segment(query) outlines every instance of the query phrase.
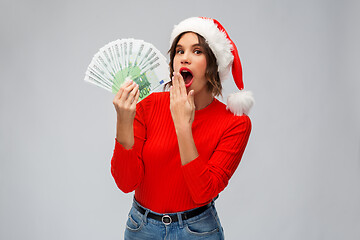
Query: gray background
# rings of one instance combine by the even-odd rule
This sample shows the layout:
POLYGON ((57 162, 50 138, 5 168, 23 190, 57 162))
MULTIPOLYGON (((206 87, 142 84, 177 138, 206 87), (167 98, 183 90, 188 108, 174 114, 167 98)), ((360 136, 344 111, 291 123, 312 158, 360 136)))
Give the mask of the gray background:
MULTIPOLYGON (((190 16, 209 16, 217 19, 223 24, 238 47, 244 69, 245 88, 254 92, 256 103, 250 115, 253 125, 251 137, 239 168, 216 203, 227 239, 274 239, 278 240, 301 239, 360 239, 360 122, 359 41, 359 1, 280 1, 162 1, 63 1, 1 1, 0 23, 1 29, 0 50, 1 85, 0 90, 0 192, 0 239, 8 240, 13 239, 121 239, 133 194, 125 194, 118 190, 110 174, 110 164, 115 138, 115 111, 112 104, 112 94, 83 81, 85 71, 92 57, 100 47, 115 39, 133 37, 153 43, 162 53, 166 54, 173 25, 190 16)), ((225 82, 225 96, 236 89, 231 78, 225 82)))

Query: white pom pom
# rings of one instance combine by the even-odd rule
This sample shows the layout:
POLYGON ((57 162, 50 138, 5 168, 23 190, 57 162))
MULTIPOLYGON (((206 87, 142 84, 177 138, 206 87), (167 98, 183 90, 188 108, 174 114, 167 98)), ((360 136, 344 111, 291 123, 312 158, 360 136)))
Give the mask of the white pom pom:
POLYGON ((242 91, 235 93, 229 95, 227 99, 227 109, 229 109, 235 115, 240 116, 244 114, 248 115, 249 112, 254 103, 254 99, 251 91, 243 91, 242 89, 242 91))

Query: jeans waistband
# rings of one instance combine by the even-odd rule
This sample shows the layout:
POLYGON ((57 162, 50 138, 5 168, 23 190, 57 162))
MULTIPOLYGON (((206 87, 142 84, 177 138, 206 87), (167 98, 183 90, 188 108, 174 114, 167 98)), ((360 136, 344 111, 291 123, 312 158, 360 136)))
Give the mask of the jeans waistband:
MULTIPOLYGON (((158 214, 150 212, 147 215, 147 217, 157 220, 164 223, 165 225, 169 225, 170 223, 179 221, 179 218, 177 213, 169 214, 158 214)), ((182 220, 187 220, 191 218, 199 215, 205 211, 213 205, 214 201, 212 201, 206 205, 203 206, 189 211, 184 212, 179 215, 180 216, 182 220)), ((144 215, 146 213, 146 209, 143 207, 134 199, 134 203, 133 205, 140 213, 144 215)))

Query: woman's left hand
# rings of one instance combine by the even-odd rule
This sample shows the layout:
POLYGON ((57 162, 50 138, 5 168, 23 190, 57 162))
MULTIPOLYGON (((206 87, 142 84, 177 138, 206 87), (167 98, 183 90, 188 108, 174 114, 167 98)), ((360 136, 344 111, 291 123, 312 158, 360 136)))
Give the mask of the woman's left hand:
POLYGON ((194 120, 195 111, 194 96, 194 90, 191 90, 188 94, 187 92, 183 78, 181 74, 175 71, 172 81, 172 85, 170 89, 170 109, 172 117, 175 127, 176 131, 192 128, 191 127, 194 120))

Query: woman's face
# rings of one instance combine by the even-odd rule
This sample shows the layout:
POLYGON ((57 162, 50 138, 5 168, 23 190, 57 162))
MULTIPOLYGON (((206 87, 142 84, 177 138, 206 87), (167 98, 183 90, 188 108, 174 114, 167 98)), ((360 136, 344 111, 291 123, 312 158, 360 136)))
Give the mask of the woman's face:
POLYGON ((200 47, 198 37, 195 33, 190 32, 183 34, 176 46, 175 54, 173 62, 173 68, 175 72, 179 72, 183 76, 187 90, 187 92, 193 89, 195 94, 199 94, 201 92, 208 92, 207 82, 208 82, 205 76, 207 65, 206 57, 201 46, 200 47))

